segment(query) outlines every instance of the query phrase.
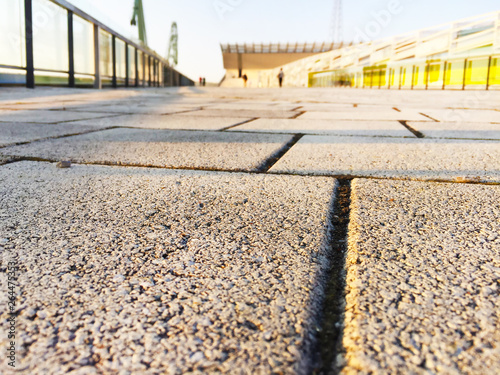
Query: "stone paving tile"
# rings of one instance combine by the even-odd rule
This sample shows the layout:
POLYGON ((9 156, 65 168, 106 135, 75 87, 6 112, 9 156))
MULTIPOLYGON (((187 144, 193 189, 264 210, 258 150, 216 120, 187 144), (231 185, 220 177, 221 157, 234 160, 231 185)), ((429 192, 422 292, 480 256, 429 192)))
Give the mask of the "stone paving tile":
POLYGON ((16 103, 6 104, 2 104, 0 101, 0 109, 19 110, 35 110, 39 109, 54 110, 71 110, 75 107, 77 108, 82 106, 86 106, 90 104, 90 101, 74 100, 68 99, 70 100, 61 100, 46 102, 38 102, 24 101, 16 103))
POLYGON ((36 123, 55 123, 85 119, 105 117, 107 114, 98 113, 67 111, 37 110, 0 110, 0 122, 20 122, 29 123, 27 122, 36 123))
POLYGON ((451 123, 409 122, 408 125, 424 134, 425 137, 434 138, 456 138, 479 139, 489 139, 500 140, 500 124, 474 123, 451 123))
POLYGON ((173 115, 123 115, 123 116, 103 118, 102 119, 84 120, 73 122, 70 124, 82 124, 87 125, 131 127, 139 128, 162 129, 217 130, 221 130, 227 127, 232 126, 245 121, 250 120, 250 118, 236 118, 225 117, 221 118, 211 117, 183 116, 173 115))
POLYGON ((417 112, 408 110, 400 112, 393 110, 358 110, 354 108, 348 111, 312 112, 307 112, 300 116, 299 119, 318 120, 349 120, 380 121, 390 121, 392 120, 397 121, 401 120, 414 121, 433 121, 417 112))
POLYGON ((231 131, 250 131, 293 133, 312 134, 323 134, 353 136, 383 136, 406 137, 416 137, 397 121, 353 121, 331 120, 303 120, 299 117, 298 119, 259 119, 251 122, 231 129, 231 131))
POLYGON ((295 145, 272 167, 270 171, 305 174, 338 175, 370 176, 396 178, 454 180, 458 181, 467 180, 489 182, 500 182, 500 146, 498 142, 473 140, 474 141, 458 140, 378 138, 356 137, 321 136, 305 136, 295 145))
MULTIPOLYGON (((80 374, 107 373, 161 374, 194 373, 307 373, 310 364, 308 355, 318 322, 319 305, 323 291, 321 283, 327 264, 327 223, 335 182, 332 178, 259 175, 73 165, 70 169, 58 169, 50 163, 22 162, 0 167, 0 240, 4 265, 16 258, 20 268, 17 328, 20 364, 16 374, 66 374, 73 370, 80 374)), ((7 293, 0 293, 0 318, 7 320, 7 293)), ((0 277, 4 286, 6 273, 1 272, 0 277)), ((6 353, 6 343, 3 339, 2 350, 6 353)))
POLYGON ((278 104, 270 102, 258 103, 237 103, 219 103, 213 104, 209 106, 204 106, 204 108, 212 110, 245 110, 258 111, 262 110, 266 111, 269 110, 290 111, 300 107, 300 104, 278 104))
POLYGON ((75 162, 180 168, 193 168, 235 170, 255 170, 284 146, 293 136, 283 135, 255 134, 251 136, 238 133, 181 131, 134 129, 111 129, 67 138, 42 141, 27 145, 13 146, 0 149, 0 154, 36 157, 52 160, 70 160, 75 162))
POLYGON ((454 123, 474 123, 472 122, 493 123, 500 124, 500 112, 493 110, 477 110, 455 109, 437 109, 435 110, 425 110, 421 112, 424 113, 439 121, 443 122, 454 123))
POLYGON ((158 115, 200 110, 202 108, 197 105, 179 105, 160 103, 162 104, 154 104, 150 103, 146 104, 140 103, 128 103, 126 102, 122 104, 102 105, 90 105, 77 107, 72 110, 76 111, 94 113, 114 113, 137 114, 156 114, 158 115))
POLYGON ((85 133, 91 131, 99 130, 100 128, 104 128, 106 127, 101 125, 93 126, 89 126, 69 123, 57 124, 37 124, 29 123, 25 124, 21 123, 0 123, 0 146, 4 146, 19 143, 60 136, 85 133))
POLYGON ((277 109, 275 110, 227 110, 208 109, 200 111, 178 114, 188 116, 213 117, 232 117, 255 118, 291 118, 297 116, 298 112, 277 109))
POLYGON ((352 188, 351 218, 347 262, 347 288, 344 339, 347 366, 343 373, 460 374, 500 374, 500 316, 499 312, 500 248, 500 186, 489 186, 398 181, 354 180, 352 188))

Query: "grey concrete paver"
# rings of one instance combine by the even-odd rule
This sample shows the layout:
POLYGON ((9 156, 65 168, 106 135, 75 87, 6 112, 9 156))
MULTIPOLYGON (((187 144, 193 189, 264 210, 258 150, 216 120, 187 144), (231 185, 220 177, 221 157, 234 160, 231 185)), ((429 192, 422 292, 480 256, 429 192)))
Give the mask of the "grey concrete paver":
POLYGON ((441 122, 458 123, 469 123, 473 122, 492 123, 500 124, 500 112, 493 110, 485 110, 463 109, 435 109, 433 110, 426 110, 422 112, 441 122))
POLYGON ((491 141, 467 140, 413 139, 322 136, 305 136, 295 145, 272 167, 270 171, 277 172, 308 174, 370 176, 394 178, 456 180, 460 181, 467 180, 489 182, 500 182, 500 148, 497 142, 491 141))
POLYGON ((259 119, 251 122, 231 129, 233 131, 279 132, 284 133, 319 134, 355 136, 382 136, 405 137, 415 137, 411 132, 396 121, 353 121, 331 120, 304 120, 299 117, 298 119, 259 119))
POLYGON ((424 134, 425 137, 434 138, 455 138, 478 139, 487 139, 500 140, 500 124, 476 123, 445 123, 441 122, 437 123, 423 122, 409 122, 408 125, 424 134))
POLYGON ((61 139, 48 140, 26 145, 12 146, 0 149, 0 154, 36 157, 52 160, 70 160, 75 162, 180 168, 191 168, 237 170, 255 170, 284 146, 293 137, 289 135, 279 135, 257 134, 251 137, 238 133, 155 130, 144 129, 112 129, 61 139))
POLYGON ((183 116, 172 115, 122 115, 124 116, 101 118, 102 119, 83 120, 70 123, 95 126, 109 126, 128 127, 158 129, 211 130, 221 130, 227 127, 249 120, 251 118, 211 117, 183 116))
POLYGON ((46 138, 85 133, 91 131, 100 130, 98 129, 107 127, 102 125, 92 126, 65 123, 61 124, 37 124, 29 123, 25 124, 21 123, 0 123, 0 146, 4 146, 12 144, 27 142, 46 138))
MULTIPOLYGON (((75 165, 69 169, 58 169, 50 163, 21 162, 0 167, 0 230, 2 263, 17 259, 19 266, 18 356, 23 360, 16 373, 28 374, 39 373, 64 374, 74 370, 82 374, 123 372, 157 374, 198 373, 306 373, 309 364, 309 353, 322 293, 321 279, 327 263, 327 221, 335 183, 333 179, 241 174, 75 165)), ((0 295, 0 317, 5 321, 7 314, 7 293, 0 295)), ((0 276, 4 286, 6 275, 4 271, 0 276)))
POLYGON ((183 105, 159 103, 128 103, 125 101, 124 103, 107 105, 96 105, 96 104, 81 106, 73 108, 74 111, 92 113, 96 113, 141 114, 156 114, 158 115, 200 110, 202 107, 195 105, 183 105))
POLYGON ((101 113, 79 112, 72 111, 42 110, 0 110, 0 122, 18 122, 29 123, 27 122, 36 123, 54 123, 94 118, 106 117, 106 114, 101 113))
POLYGON ((397 121, 401 120, 414 121, 433 121, 415 111, 408 110, 399 112, 394 110, 376 110, 372 111, 366 110, 357 110, 357 108, 353 108, 352 110, 346 111, 337 111, 321 112, 317 111, 313 112, 306 112, 300 116, 301 119, 316 120, 358 120, 369 121, 397 121))
POLYGON ((232 117, 255 118, 291 118, 297 116, 297 112, 276 109, 268 110, 227 110, 208 109, 199 111, 178 114, 181 115, 190 116, 223 117, 232 117))
POLYGON ((351 222, 349 228, 349 248, 347 258, 347 287, 345 325, 343 343, 346 349, 347 366, 343 373, 491 374, 500 372, 500 316, 499 312, 500 248, 500 186, 487 186, 399 181, 353 180, 351 222))

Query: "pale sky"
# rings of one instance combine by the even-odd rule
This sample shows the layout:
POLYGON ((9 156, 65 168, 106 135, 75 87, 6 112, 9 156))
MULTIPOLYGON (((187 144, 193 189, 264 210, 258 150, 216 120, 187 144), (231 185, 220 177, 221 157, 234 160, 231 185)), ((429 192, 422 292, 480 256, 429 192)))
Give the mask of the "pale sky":
MULTIPOLYGON (((331 40, 332 18, 334 0, 143 0, 149 46, 162 55, 166 55, 172 21, 177 21, 179 36, 179 63, 177 69, 196 81, 201 76, 205 76, 209 82, 217 82, 224 76, 220 43, 319 42, 331 40)), ((351 41, 363 34, 378 39, 500 10, 499 0, 344 0, 343 13, 344 25, 343 32, 344 40, 351 41), (384 26, 377 28, 368 28, 375 22, 384 26)), ((134 0, 68 0, 72 3, 127 37, 137 37, 137 28, 131 27, 130 22, 134 0)))

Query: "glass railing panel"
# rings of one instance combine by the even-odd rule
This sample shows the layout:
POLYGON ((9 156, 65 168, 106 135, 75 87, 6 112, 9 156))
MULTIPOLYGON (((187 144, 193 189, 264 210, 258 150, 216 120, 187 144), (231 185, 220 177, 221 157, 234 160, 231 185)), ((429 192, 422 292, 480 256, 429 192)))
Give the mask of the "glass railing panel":
POLYGON ((467 62, 466 85, 486 85, 487 81, 489 60, 488 58, 484 58, 480 59, 472 59, 467 62))
MULTIPOLYGON (((0 65, 22 67, 26 67, 25 40, 24 5, 24 1, 20 0, 0 0, 0 9, 3 9, 0 13, 0 65)), ((0 83, 8 83, 3 81, 0 76, 0 83)))
POLYGON ((437 88, 441 89, 443 87, 444 69, 444 62, 440 63, 431 63, 428 68, 428 87, 431 88, 437 88))
POLYGON ((68 84, 69 75, 66 73, 49 72, 35 71, 35 85, 54 85, 67 86, 68 84))
POLYGON ((35 69, 44 69, 68 72, 69 68, 68 37, 68 25, 67 12, 65 9, 58 6, 48 0, 33 0, 33 35, 34 63, 35 69))
POLYGON ((464 60, 457 60, 453 61, 449 61, 447 64, 446 77, 446 86, 462 86, 464 77, 464 60))
POLYGON ((144 77, 144 55, 142 51, 138 51, 138 67, 139 81, 139 85, 143 85, 142 84, 144 77))
POLYGON ((490 86, 500 85, 500 56, 493 56, 491 64, 490 73, 490 77, 489 82, 490 86))
POLYGON ((12 85, 21 84, 26 84, 26 71, 21 69, 12 69, 0 68, 0 84, 12 85))
POLYGON ((123 83, 126 76, 126 47, 125 42, 117 38, 115 39, 116 47, 116 75, 118 79, 122 79, 123 83))
MULTIPOLYGON (((100 73, 102 77, 112 77, 113 73, 112 45, 112 38, 111 34, 103 30, 100 30, 99 40, 100 62, 100 73)), ((103 79, 103 85, 105 82, 103 79)))
POLYGON ((135 83, 136 70, 135 63, 135 49, 134 47, 129 45, 128 48, 128 67, 129 85, 134 85, 135 83))
POLYGON ((74 51, 74 64, 76 73, 87 74, 95 74, 94 39, 94 33, 92 24, 78 16, 74 15, 73 18, 74 51))
POLYGON ((412 86, 413 66, 411 65, 407 65, 409 66, 404 66, 402 67, 401 80, 401 87, 406 89, 410 89, 412 86))
POLYGON ((75 74, 75 85, 79 87, 93 87, 95 78, 91 75, 79 74, 75 74))

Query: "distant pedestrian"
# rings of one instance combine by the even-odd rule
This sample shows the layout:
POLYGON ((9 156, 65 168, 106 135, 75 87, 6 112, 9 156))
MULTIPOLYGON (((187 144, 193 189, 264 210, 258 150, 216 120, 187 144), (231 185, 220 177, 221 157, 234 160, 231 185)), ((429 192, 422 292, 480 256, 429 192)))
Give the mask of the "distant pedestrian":
POLYGON ((244 87, 248 87, 247 86, 248 77, 245 73, 242 77, 242 78, 244 82, 244 87))
POLYGON ((202 86, 205 86, 206 84, 206 79, 207 78, 203 77, 202 82, 202 86))
POLYGON ((199 86, 202 86, 202 77, 199 77, 199 86))
POLYGON ((277 77, 278 77, 279 81, 279 85, 281 88, 283 83, 284 77, 284 73, 282 68, 281 68, 279 73, 277 77))

